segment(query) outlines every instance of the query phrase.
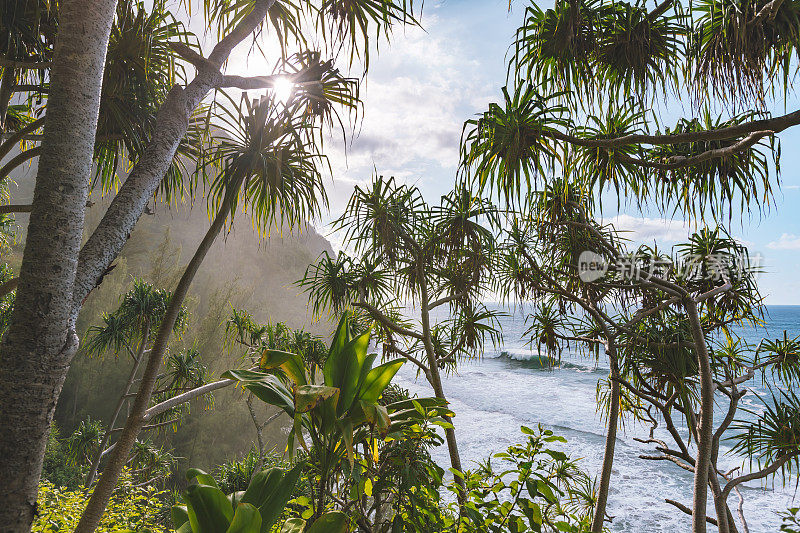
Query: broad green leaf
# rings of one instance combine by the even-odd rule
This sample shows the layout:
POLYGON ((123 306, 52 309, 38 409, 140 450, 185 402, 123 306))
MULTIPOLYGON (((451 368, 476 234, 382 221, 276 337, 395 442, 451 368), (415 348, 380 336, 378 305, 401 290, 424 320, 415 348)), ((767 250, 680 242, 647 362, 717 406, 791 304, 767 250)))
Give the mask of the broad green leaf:
POLYGON ((355 397, 361 373, 367 354, 371 331, 367 331, 346 344, 342 349, 331 353, 323 368, 324 382, 326 386, 340 388, 340 393, 337 414, 341 417, 350 407, 355 397))
POLYGON ((305 526, 306 521, 302 519, 298 518, 294 518, 286 521, 281 528, 280 533, 302 533, 305 526))
POLYGON ((189 482, 196 479, 198 484, 203 485, 211 486, 217 488, 219 487, 216 482, 211 475, 200 469, 196 468, 189 468, 186 473, 186 478, 189 482))
POLYGON ((259 365, 264 370, 279 368, 284 371, 291 380, 298 385, 304 385, 308 384, 305 364, 298 354, 276 350, 265 350, 262 355, 259 365))
POLYGON ((351 470, 354 464, 353 432, 353 422, 349 419, 343 419, 340 424, 340 428, 343 440, 347 451, 347 455, 351 470))
POLYGON ((260 533, 262 520, 258 510, 252 504, 246 503, 240 503, 237 507, 232 522, 225 533, 260 533))
MULTIPOLYGON (((333 337, 332 340, 328 355, 328 361, 333 354, 341 351, 348 342, 350 342, 349 325, 349 313, 343 313, 333 337)), ((327 385, 328 376, 323 368, 323 372, 327 385)))
POLYGON ((390 421, 386 407, 373 403, 370 404, 360 400, 359 404, 363 411, 367 421, 372 425, 376 427, 381 434, 385 436, 389 429, 390 421))
POLYGON ((174 529, 177 529, 189 521, 189 517, 187 507, 186 505, 173 505, 171 509, 171 517, 174 529))
POLYGON ((369 403, 375 403, 396 374, 405 361, 404 359, 396 359, 380 365, 370 370, 365 379, 360 391, 359 396, 359 400, 369 403))
POLYGON ((545 499, 549 503, 555 503, 558 501, 552 490, 552 489, 548 483, 542 480, 537 480, 537 487, 538 491, 545 499))
POLYGON ((189 522, 194 533, 217 533, 226 531, 233 517, 233 508, 226 495, 217 488, 206 485, 190 485, 185 493, 189 522))
POLYGON ((329 398, 334 399, 340 394, 340 390, 334 387, 319 385, 303 385, 295 388, 294 395, 294 402, 296 413, 304 413, 310 411, 321 402, 329 398))
POLYGON ((273 467, 256 473, 252 478, 246 490, 239 501, 245 503, 250 503, 258 508, 268 501, 275 491, 276 487, 280 484, 284 476, 284 472, 281 468, 273 467))
POLYGON ((345 514, 336 510, 335 512, 329 512, 324 514, 316 521, 312 525, 305 533, 348 533, 349 520, 345 514))
MULTIPOLYGON (((261 533, 269 532, 271 527, 280 517, 298 481, 302 468, 302 463, 298 463, 284 475, 281 469, 275 468, 269 470, 278 470, 281 477, 276 479, 274 473, 268 472, 263 476, 259 477, 256 484, 256 476, 251 483, 253 490, 252 497, 261 502, 258 506, 261 517, 261 533)), ((250 501, 243 498, 243 501, 250 501)))

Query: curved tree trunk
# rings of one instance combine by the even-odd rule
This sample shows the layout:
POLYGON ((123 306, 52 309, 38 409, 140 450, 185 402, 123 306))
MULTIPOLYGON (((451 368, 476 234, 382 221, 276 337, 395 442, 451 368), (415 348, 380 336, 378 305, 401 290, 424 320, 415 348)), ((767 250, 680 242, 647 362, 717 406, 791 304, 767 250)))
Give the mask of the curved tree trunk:
POLYGON ((3 531, 18 532, 29 531, 33 519, 44 452, 56 403, 71 359, 78 347, 78 338, 69 326, 73 287, 84 222, 84 213, 89 184, 105 57, 116 0, 73 0, 60 3, 59 29, 50 76, 51 86, 33 202, 14 309, 9 329, 0 347, 0 509, 0 522, 3 531))
POLYGON ((706 533, 706 521, 707 493, 712 450, 713 432, 714 386, 709 354, 704 334, 702 330, 696 302, 688 298, 683 303, 688 317, 693 341, 698 360, 701 389, 700 394, 700 410, 698 428, 697 458, 695 463, 692 527, 693 533, 706 533))
MULTIPOLYGON (((429 298, 426 278, 420 266, 419 271, 421 299, 420 303, 422 323, 422 335, 430 371, 430 380, 436 397, 446 401, 437 360, 431 339, 431 334, 429 310, 429 298)), ((462 467, 454 427, 445 428, 445 434, 452 467, 460 473, 464 472, 462 467)), ((466 494, 466 485, 463 476, 455 476, 455 481, 462 489, 458 495, 459 504, 463 504, 466 494)), ((446 421, 452 425, 451 417, 444 417, 446 421)))
POLYGON ((596 504, 593 515, 591 533, 602 533, 605 519, 608 493, 610 488, 610 482, 613 464, 618 423, 620 398, 619 368, 616 350, 612 342, 608 345, 607 353, 609 357, 610 369, 611 394, 604 453, 596 504))
MULTIPOLYGON (((134 403, 123 430, 110 455, 108 461, 76 528, 74 533, 91 533, 97 528, 118 481, 120 475, 138 435, 145 422, 146 412, 151 400, 152 394, 174 325, 186 296, 195 276, 213 243, 223 228, 231 208, 231 204, 226 197, 213 222, 186 268, 172 296, 149 355, 148 360, 134 403)), ((238 191, 238 186, 233 189, 238 191)))

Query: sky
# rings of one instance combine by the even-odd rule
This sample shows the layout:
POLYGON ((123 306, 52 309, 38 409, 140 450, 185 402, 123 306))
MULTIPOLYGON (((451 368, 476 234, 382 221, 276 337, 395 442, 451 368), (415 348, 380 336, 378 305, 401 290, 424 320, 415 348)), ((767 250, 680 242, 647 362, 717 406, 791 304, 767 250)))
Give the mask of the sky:
MULTIPOLYGON (((417 185, 429 202, 435 202, 452 187, 456 174, 460 139, 463 123, 498 99, 506 78, 506 54, 515 30, 521 24, 525 4, 517 1, 509 13, 507 0, 427 0, 420 20, 423 28, 397 29, 390 43, 383 42, 370 59, 370 69, 362 91, 364 102, 363 114, 346 146, 338 137, 328 144, 326 152, 330 155, 333 173, 326 182, 331 212, 316 226, 336 247, 341 243, 325 224, 341 213, 356 184, 368 184, 375 172, 417 185)), ((800 130, 781 133, 782 151, 780 187, 776 192, 773 206, 764 212, 735 214, 732 233, 749 247, 750 253, 764 259, 759 284, 767 304, 800 304, 800 135, 800 130)), ((666 220, 657 213, 642 212, 628 206, 618 210, 615 201, 604 206, 603 216, 634 241, 651 243, 655 240, 663 250, 684 239, 691 228, 682 220, 666 220)), ((793 97, 775 107, 774 112, 779 114, 799 108, 800 99, 793 97)), ((252 69, 240 55, 238 69, 252 69)))

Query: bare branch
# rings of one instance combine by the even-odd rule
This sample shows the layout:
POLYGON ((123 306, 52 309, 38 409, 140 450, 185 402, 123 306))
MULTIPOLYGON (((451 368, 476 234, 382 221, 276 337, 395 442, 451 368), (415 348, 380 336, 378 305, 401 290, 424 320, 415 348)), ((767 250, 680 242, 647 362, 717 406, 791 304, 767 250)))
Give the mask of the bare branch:
POLYGON ((16 289, 19 281, 19 277, 15 277, 0 284, 0 298, 4 297, 9 293, 16 289))
POLYGON ((231 379, 223 379, 196 388, 157 404, 147 409, 143 417, 144 421, 150 420, 154 417, 176 406, 187 402, 197 397, 218 389, 228 386, 238 381, 231 379))
POLYGON ((726 147, 708 150, 699 154, 690 157, 682 156, 674 156, 669 158, 664 161, 653 161, 636 158, 620 153, 613 155, 618 161, 637 165, 642 167, 660 170, 672 170, 694 166, 700 163, 710 160, 730 156, 748 149, 758 142, 759 140, 768 135, 772 135, 776 132, 770 131, 758 131, 751 134, 736 143, 726 147))
POLYGON ((354 306, 362 308, 369 312, 373 317, 386 327, 396 333, 404 336, 408 336, 419 340, 423 340, 422 335, 418 333, 402 327, 396 324, 378 309, 370 304, 362 301, 352 303, 354 306))
MULTIPOLYGON (((690 516, 694 515, 693 514, 692 510, 688 507, 674 500, 669 499, 665 499, 665 502, 671 504, 690 516)), ((706 521, 716 526, 717 524, 717 520, 711 517, 706 516, 706 521)))
POLYGON ((232 75, 224 75, 219 83, 219 87, 233 87, 245 90, 254 90, 274 87, 276 80, 281 77, 276 75, 247 77, 232 75))
POLYGON ((0 179, 7 177, 12 171, 26 162, 40 155, 42 149, 41 146, 36 146, 18 154, 7 162, 0 170, 0 179))
POLYGON ((466 296, 466 292, 467 291, 444 297, 429 303, 427 308, 429 311, 437 307, 450 302, 466 296))
POLYGON ((742 483, 766 477, 778 471, 784 464, 800 455, 800 452, 796 451, 791 453, 788 453, 776 461, 761 470, 740 476, 737 477, 729 481, 725 486, 722 492, 723 498, 727 499, 728 496, 733 488, 742 483))
POLYGON ((10 204, 8 205, 0 205, 0 214, 15 213, 30 213, 32 209, 32 204, 10 204))

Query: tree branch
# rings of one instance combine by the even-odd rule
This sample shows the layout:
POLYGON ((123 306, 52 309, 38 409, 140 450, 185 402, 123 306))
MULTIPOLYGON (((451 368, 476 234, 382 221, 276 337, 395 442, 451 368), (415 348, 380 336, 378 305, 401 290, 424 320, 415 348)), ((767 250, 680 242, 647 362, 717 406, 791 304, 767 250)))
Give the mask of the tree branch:
MULTIPOLYGON (((692 510, 688 507, 674 500, 669 499, 665 499, 665 502, 671 504, 690 516, 694 515, 693 514, 692 510)), ((711 517, 706 516, 706 521, 711 524, 717 526, 717 520, 711 517)))
POLYGON ((26 162, 34 158, 39 156, 42 150, 42 146, 36 146, 18 154, 7 162, 0 170, 0 179, 7 177, 12 171, 26 162))
POLYGON ((218 389, 226 387, 237 382, 232 379, 223 379, 196 388, 164 401, 149 408, 145 412, 144 417, 144 421, 149 421, 154 417, 176 406, 187 402, 197 397, 218 389))
POLYGON ((733 488, 742 483, 766 477, 776 472, 786 463, 790 460, 800 455, 800 452, 794 451, 796 452, 788 453, 770 465, 758 471, 736 477, 728 482, 725 486, 722 492, 723 498, 727 499, 728 496, 733 488))
POLYGON ((5 296, 17 288, 19 281, 19 277, 15 277, 0 284, 0 298, 5 296))
POLYGON ((0 161, 20 142, 25 139, 25 136, 35 131, 44 125, 45 118, 43 117, 31 122, 22 128, 10 134, 0 147, 0 161))
POLYGON ((386 327, 396 333, 404 336, 408 336, 419 340, 423 340, 422 335, 418 333, 399 326, 392 321, 377 308, 363 301, 353 303, 354 306, 362 308, 366 310, 377 320, 386 327))
POLYGON ((10 204, 8 205, 0 205, 0 214, 15 213, 30 213, 32 208, 32 204, 10 204))
POLYGON ((762 138, 768 135, 772 135, 776 132, 770 131, 758 131, 751 134, 736 143, 726 147, 709 150, 696 155, 688 157, 682 156, 674 156, 669 158, 665 161, 652 161, 636 158, 623 154, 614 154, 614 157, 619 161, 637 165, 638 166, 660 170, 672 170, 694 166, 700 163, 713 159, 726 157, 748 149, 758 142, 762 138))

